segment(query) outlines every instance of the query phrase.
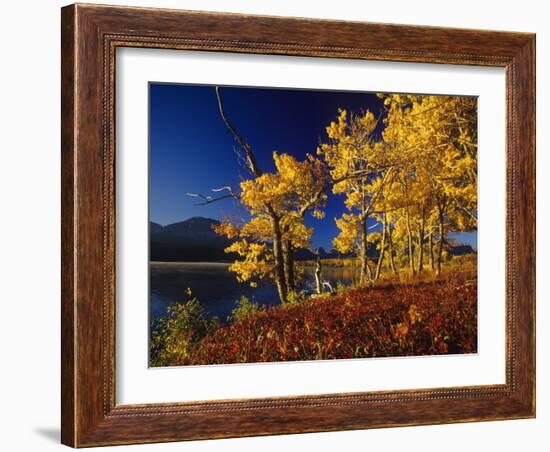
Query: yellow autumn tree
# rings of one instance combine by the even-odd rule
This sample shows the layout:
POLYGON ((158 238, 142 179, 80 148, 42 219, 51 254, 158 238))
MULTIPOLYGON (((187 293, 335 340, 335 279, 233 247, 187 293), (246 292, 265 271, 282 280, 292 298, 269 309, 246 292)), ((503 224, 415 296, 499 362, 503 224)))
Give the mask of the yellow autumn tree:
POLYGON ((369 111, 358 114, 340 110, 337 119, 326 128, 328 140, 319 147, 318 152, 329 167, 334 194, 344 194, 347 211, 335 221, 340 233, 334 240, 335 247, 342 252, 356 251, 361 261, 361 282, 380 277, 385 260, 393 273, 397 271, 396 256, 401 255, 397 262, 405 263, 412 274, 425 270, 427 255, 430 268, 440 274, 447 231, 462 231, 475 229, 477 224, 477 104, 475 98, 457 96, 381 95, 386 110, 378 119, 369 111), (375 269, 371 270, 367 253, 369 241, 377 252, 375 269), (374 225, 369 238, 369 219, 374 225))
POLYGON ((241 191, 238 198, 250 214, 251 220, 240 226, 226 221, 215 227, 216 232, 237 240, 225 250, 229 253, 237 253, 239 257, 229 268, 237 274, 237 280, 255 285, 257 281, 269 277, 275 281, 282 302, 286 302, 289 293, 296 290, 296 281, 293 254, 296 249, 308 247, 312 230, 304 225, 304 217, 307 212, 320 219, 324 215, 321 208, 326 199, 325 188, 325 172, 322 163, 317 159, 308 155, 305 161, 300 162, 288 154, 279 154, 274 151, 273 155, 276 171, 243 181, 240 185, 241 191))
POLYGON ((431 264, 433 269, 433 233, 438 237, 436 272, 440 273, 444 243, 448 230, 469 230, 475 228, 477 223, 477 106, 475 98, 455 96, 387 95, 381 95, 388 111, 384 121, 383 141, 407 156, 408 165, 401 165, 396 176, 401 185, 400 194, 402 198, 405 232, 408 244, 409 266, 411 271, 422 270, 424 266, 424 250, 427 241, 431 264), (417 248, 417 261, 415 266, 413 253, 417 248))
POLYGON ((369 220, 375 212, 377 205, 384 197, 385 188, 392 180, 392 173, 395 162, 390 148, 381 141, 376 139, 375 133, 378 123, 378 118, 368 110, 360 114, 349 114, 346 110, 340 109, 336 120, 325 129, 329 140, 319 146, 318 151, 330 169, 332 189, 334 194, 344 194, 347 211, 340 219, 336 219, 336 224, 341 233, 334 240, 334 246, 339 252, 346 253, 356 249, 360 262, 360 282, 363 283, 373 278, 373 272, 369 265, 368 250, 368 230, 369 220))

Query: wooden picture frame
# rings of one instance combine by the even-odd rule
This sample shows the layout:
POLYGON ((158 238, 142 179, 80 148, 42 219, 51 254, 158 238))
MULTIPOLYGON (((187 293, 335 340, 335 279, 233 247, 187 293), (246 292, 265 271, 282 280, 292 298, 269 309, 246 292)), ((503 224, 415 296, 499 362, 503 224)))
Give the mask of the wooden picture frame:
POLYGON ((461 422, 528 418, 535 417, 535 34, 226 14, 77 4, 62 8, 62 395, 62 443, 76 447, 155 442, 461 422), (503 67, 506 71, 506 383, 501 385, 336 394, 312 396, 135 405, 115 405, 115 146, 114 121, 115 51, 119 46, 301 56, 503 67))

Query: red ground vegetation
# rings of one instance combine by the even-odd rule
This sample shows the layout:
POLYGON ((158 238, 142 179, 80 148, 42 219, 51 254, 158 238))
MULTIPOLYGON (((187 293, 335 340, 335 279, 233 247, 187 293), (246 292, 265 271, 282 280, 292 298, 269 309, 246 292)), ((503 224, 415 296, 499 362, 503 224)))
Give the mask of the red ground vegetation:
POLYGON ((475 280, 467 281, 448 280, 422 283, 415 285, 389 285, 384 287, 351 289, 341 294, 308 299, 296 305, 271 307, 248 315, 227 325, 219 324, 191 349, 185 357, 165 365, 195 365, 333 359, 475 353, 477 349, 477 285, 475 280))

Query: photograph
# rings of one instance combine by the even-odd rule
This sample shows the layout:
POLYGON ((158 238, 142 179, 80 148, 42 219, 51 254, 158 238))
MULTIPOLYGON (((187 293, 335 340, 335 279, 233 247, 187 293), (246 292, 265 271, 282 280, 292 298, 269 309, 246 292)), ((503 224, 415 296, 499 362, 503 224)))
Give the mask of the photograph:
POLYGON ((477 353, 477 97, 440 95, 177 84, 149 82, 149 367, 343 359, 477 353))

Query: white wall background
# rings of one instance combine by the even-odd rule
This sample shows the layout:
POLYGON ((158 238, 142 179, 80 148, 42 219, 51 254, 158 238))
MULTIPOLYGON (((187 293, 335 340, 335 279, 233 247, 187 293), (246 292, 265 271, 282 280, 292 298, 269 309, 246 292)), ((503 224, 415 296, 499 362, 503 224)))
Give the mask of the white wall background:
MULTIPOLYGON (((61 1, 28 0, 7 2, 2 5, 0 92, 0 190, 2 213, 0 225, 1 324, 0 423, 0 448, 9 451, 36 451, 59 450, 59 396, 60 239, 60 160, 59 156, 60 116, 59 34, 61 1)), ((537 0, 509 1, 464 0, 455 2, 394 0, 385 2, 279 0, 275 3, 252 0, 158 0, 114 0, 117 4, 280 15, 537 32, 538 228, 538 304, 537 308, 538 354, 538 416, 536 420, 513 421, 284 436, 122 447, 114 450, 197 451, 218 451, 343 450, 405 450, 409 452, 484 450, 512 451, 521 450, 539 451, 548 450, 542 436, 550 430, 548 378, 548 335, 544 330, 550 317, 543 298, 550 288, 543 256, 549 253, 550 214, 544 203, 550 197, 550 179, 545 173, 550 167, 548 131, 542 125, 550 122, 546 106, 550 104, 550 40, 545 3, 537 0)))

